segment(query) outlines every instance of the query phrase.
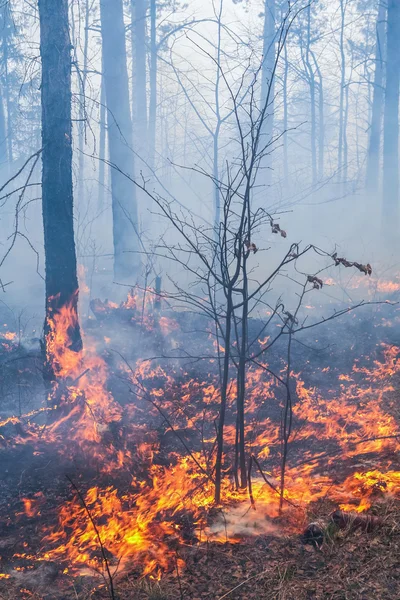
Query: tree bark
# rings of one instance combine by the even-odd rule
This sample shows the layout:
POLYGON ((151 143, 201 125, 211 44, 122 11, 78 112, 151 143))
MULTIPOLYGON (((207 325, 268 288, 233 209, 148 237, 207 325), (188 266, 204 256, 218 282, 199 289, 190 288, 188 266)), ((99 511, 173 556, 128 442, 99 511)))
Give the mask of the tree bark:
POLYGON ((154 169, 155 161, 156 139, 157 100, 157 53, 156 30, 156 9, 157 7, 156 0, 150 0, 150 91, 149 114, 148 134, 149 156, 149 164, 151 169, 154 169))
POLYGON ((344 41, 345 19, 347 3, 347 0, 340 0, 340 12, 341 16, 340 37, 341 72, 340 79, 339 115, 339 130, 338 153, 338 180, 342 182, 343 176, 343 157, 344 135, 344 114, 345 92, 346 59, 345 54, 344 41))
POLYGON ((4 93, 7 117, 6 125, 7 137, 7 141, 8 161, 10 165, 13 161, 13 130, 10 89, 9 72, 9 59, 10 27, 9 29, 10 22, 9 7, 8 3, 6 3, 1 7, 2 27, 2 59, 4 71, 4 78, 5 82, 4 89, 4 93))
POLYGON ((89 36, 89 18, 90 14, 89 0, 85 0, 84 11, 85 9, 84 34, 83 61, 83 67, 82 72, 79 77, 80 89, 79 118, 78 139, 79 157, 78 155, 79 166, 78 177, 79 175, 78 194, 79 199, 81 202, 84 195, 85 162, 84 149, 86 142, 85 136, 86 138, 86 92, 87 82, 88 60, 89 36))
POLYGON ((106 121, 107 117, 106 110, 106 103, 105 92, 104 77, 102 73, 101 78, 100 105, 100 129, 99 152, 99 190, 98 197, 99 209, 103 211, 104 205, 105 194, 106 176, 105 162, 106 156, 106 135, 107 125, 106 121))
POLYGON ((100 5, 102 43, 103 53, 103 73, 105 85, 107 112, 109 153, 110 161, 113 166, 111 170, 112 209, 113 215, 114 279, 119 282, 124 281, 134 283, 139 269, 140 261, 138 252, 139 246, 139 233, 135 185, 124 174, 134 179, 134 165, 132 124, 131 120, 124 21, 122 0, 101 0, 100 5))
POLYGON ((312 185, 315 186, 317 182, 317 141, 316 118, 316 86, 314 69, 310 59, 311 55, 310 49, 311 41, 311 6, 308 4, 307 11, 307 33, 305 59, 305 65, 310 91, 310 106, 311 128, 310 142, 311 154, 312 176, 312 185))
POLYGON ((1 89, 0 90, 0 167, 4 167, 7 163, 7 138, 5 117, 4 110, 3 99, 1 89))
POLYGON ((145 0, 131 0, 132 34, 132 53, 133 57, 132 64, 132 84, 133 92, 132 97, 133 103, 134 127, 137 150, 142 157, 146 159, 147 149, 147 120, 146 55, 146 5, 145 0))
POLYGON ((366 188, 369 193, 373 193, 377 191, 379 187, 379 173, 380 153, 382 122, 384 91, 383 85, 384 81, 384 66, 386 43, 385 35, 386 33, 386 5, 382 0, 379 5, 376 27, 375 73, 374 74, 373 93, 371 123, 367 158, 366 179, 366 188))
POLYGON ((399 193, 398 189, 399 181, 398 163, 399 157, 398 147, 399 139, 399 110, 400 56, 398 45, 400 37, 400 3, 396 0, 389 0, 388 5, 387 30, 386 90, 385 95, 384 124, 384 145, 383 154, 384 158, 383 173, 383 218, 384 236, 388 239, 393 239, 398 236, 398 207, 399 193))
POLYGON ((232 297, 232 288, 227 289, 227 306, 225 340, 225 349, 223 369, 223 377, 221 389, 221 397, 219 415, 217 434, 217 448, 215 470, 215 494, 214 498, 216 503, 219 504, 221 500, 222 468, 223 466, 224 429, 229 380, 230 358, 230 350, 232 323, 232 314, 233 310, 232 297))
MULTIPOLYGON (((275 21, 276 17, 275 4, 275 0, 264 0, 264 7, 263 51, 263 60, 261 78, 261 111, 268 100, 268 107, 265 114, 265 119, 260 132, 260 149, 265 148, 271 141, 273 132, 274 120, 274 87, 275 87, 273 74, 276 56, 276 40, 275 21)), ((263 185, 269 185, 271 181, 271 155, 267 154, 260 162, 260 173, 263 185)))
POLYGON ((68 332, 71 350, 79 351, 82 347, 78 316, 78 286, 73 219, 72 144, 71 101, 71 48, 68 17, 68 0, 39 0, 40 36, 40 50, 42 62, 42 79, 41 90, 42 112, 42 141, 43 153, 42 196, 46 276, 45 280, 46 294, 46 329, 53 316, 63 308, 69 305, 71 325, 68 332))

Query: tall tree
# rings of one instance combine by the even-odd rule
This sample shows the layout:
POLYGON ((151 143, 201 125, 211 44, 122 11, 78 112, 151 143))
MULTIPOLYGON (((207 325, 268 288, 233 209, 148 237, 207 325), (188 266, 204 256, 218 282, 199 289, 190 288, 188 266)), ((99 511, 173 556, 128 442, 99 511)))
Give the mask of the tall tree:
POLYGON ((115 281, 132 281, 137 274, 140 262, 138 253, 139 233, 135 185, 125 176, 134 177, 133 139, 128 80, 125 31, 122 0, 101 0, 100 5, 103 58, 103 72, 106 96, 109 152, 110 161, 113 166, 111 173, 112 208, 113 216, 114 270, 115 281))
POLYGON ((69 331, 70 345, 73 350, 79 351, 82 346, 78 316, 78 284, 74 234, 73 209, 72 152, 71 95, 71 47, 68 16, 68 0, 39 0, 40 36, 40 50, 42 62, 42 79, 41 90, 42 112, 42 162, 43 166, 42 181, 42 193, 46 278, 46 326, 49 327, 49 320, 66 305, 71 307, 71 319, 69 331))
MULTIPOLYGON (((276 11, 275 0, 264 0, 264 15, 263 38, 263 60, 261 76, 261 110, 267 104, 268 106, 263 124, 261 135, 261 147, 265 147, 270 141, 272 137, 274 121, 274 97, 275 93, 274 74, 276 55, 276 11)), ((270 155, 267 154, 261 162, 260 166, 263 183, 270 184, 271 164, 270 155)))
POLYGON ((156 0, 150 0, 150 90, 149 113, 148 135, 149 151, 149 163, 151 168, 154 168, 155 161, 156 139, 157 100, 157 51, 156 28, 157 6, 156 0))
POLYGON ((340 84, 339 107, 339 129, 338 152, 338 177, 339 181, 343 181, 344 153, 345 155, 346 137, 345 116, 346 68, 345 36, 346 14, 348 0, 340 0, 340 15, 341 19, 340 24, 340 84))
POLYGON ((5 120, 3 100, 1 91, 0 87, 0 168, 7 163, 7 141, 6 124, 5 120))
POLYGON ((7 119, 6 127, 7 135, 7 144, 8 160, 10 164, 13 160, 13 138, 14 136, 12 118, 11 84, 10 79, 10 54, 13 53, 13 26, 10 11, 10 7, 8 2, 4 2, 0 8, 0 25, 1 47, 1 54, 2 72, 7 119))
POLYGON ((132 97, 132 112, 134 124, 135 144, 139 153, 145 156, 147 148, 147 91, 146 87, 147 83, 146 68, 146 4, 145 0, 131 0, 131 25, 132 65, 132 86, 133 90, 132 97))
POLYGON ((371 123, 367 158, 366 181, 366 187, 369 192, 376 192, 379 186, 379 171, 380 155, 381 137, 384 90, 383 85, 384 81, 384 66, 386 42, 385 36, 386 32, 386 3, 380 0, 376 25, 375 73, 374 71, 373 93, 371 123))
POLYGON ((389 0, 387 18, 387 49, 386 72, 385 104, 384 111, 384 142, 383 155, 384 159, 383 170, 383 225, 390 239, 398 235, 398 208, 399 192, 398 188, 399 182, 399 153, 398 149, 399 139, 399 95, 400 73, 400 55, 398 45, 400 37, 400 3, 396 0, 389 0))

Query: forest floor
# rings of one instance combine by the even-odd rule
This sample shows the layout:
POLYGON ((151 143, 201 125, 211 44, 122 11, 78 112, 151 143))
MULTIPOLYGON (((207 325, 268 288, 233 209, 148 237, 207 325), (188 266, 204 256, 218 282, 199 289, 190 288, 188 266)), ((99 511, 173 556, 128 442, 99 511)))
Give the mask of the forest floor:
MULTIPOLYGON (((179 549, 178 555, 185 560, 187 566, 163 575, 160 581, 148 579, 138 580, 135 573, 126 575, 115 583, 115 597, 119 600, 257 600, 380 600, 400 598, 400 501, 389 500, 373 506, 370 512, 382 518, 382 524, 369 533, 347 529, 331 533, 325 540, 321 549, 303 545, 298 535, 262 536, 242 540, 237 544, 219 544, 197 545, 179 549)), ((50 586, 45 576, 42 583, 47 589, 35 592, 10 581, 0 581, 0 600, 103 600, 111 597, 103 591, 95 591, 93 583, 89 578, 71 579, 60 575, 50 586)), ((324 522, 333 507, 329 502, 320 502, 307 517, 309 521, 316 520, 324 522)))
MULTIPOLYGON (((369 533, 346 530, 332 535, 319 549, 301 544, 299 536, 261 537, 226 546, 213 544, 208 548, 195 548, 185 556, 187 563, 185 571, 178 578, 176 572, 172 573, 158 584, 137 586, 127 579, 119 588, 121 600, 221 600, 225 598, 232 600, 321 600, 378 600, 400 598, 400 502, 390 502, 377 507, 372 511, 383 518, 384 526, 369 533)), ((318 516, 324 515, 333 508, 327 504, 318 506, 318 516)), ((309 518, 317 518, 316 513, 309 518)))
MULTIPOLYGON (((280 533, 278 521, 274 535, 243 536, 236 544, 204 543, 177 547, 175 568, 163 574, 160 580, 140 577, 143 565, 133 565, 131 570, 115 579, 115 600, 273 600, 373 600, 400 599, 400 501, 389 497, 388 493, 379 495, 379 490, 368 514, 379 516, 382 522, 370 532, 347 529, 336 531, 330 529, 320 549, 303 544, 299 534, 288 534, 284 521, 280 533)), ((26 540, 38 551, 42 544, 40 520, 33 521, 28 527, 22 517, 19 536, 9 523, 9 518, 19 506, 18 498, 37 489, 45 490, 49 498, 49 506, 42 519, 51 520, 56 507, 70 499, 71 493, 63 472, 71 473, 71 469, 58 464, 49 469, 50 456, 44 451, 33 457, 35 447, 25 444, 13 452, 5 450, 1 453, 0 476, 0 524, 0 570, 9 574, 6 563, 26 540)), ((105 600, 111 596, 104 591, 104 579, 89 576, 73 577, 60 566, 46 561, 33 563, 31 571, 21 569, 17 559, 10 578, 0 578, 0 600, 105 600)), ((380 332, 371 325, 369 331, 363 323, 359 328, 362 334, 356 336, 349 330, 346 335, 352 336, 356 354, 363 355, 381 339, 380 332)), ((326 524, 337 505, 325 500, 310 505, 303 519, 304 529, 311 521, 326 524)), ((326 357, 331 366, 329 387, 333 387, 336 372, 342 372, 344 361, 351 362, 343 351, 326 357)), ((400 377, 393 379, 393 398, 384 396, 390 413, 398 408, 397 391, 400 385, 400 377)), ((339 457, 334 467, 337 475, 344 475, 348 463, 339 457)), ((400 468, 394 455, 390 459, 396 470, 400 468)), ((77 473, 85 473, 82 465, 76 464, 77 473)), ((335 340, 328 330, 326 335, 332 345, 335 340)), ((27 378, 26 387, 32 390, 33 383, 27 378)), ((26 367, 27 377, 35 370, 26 367)), ((318 379, 318 371, 309 375, 318 379)), ((9 375, 10 386, 15 373, 9 375)))

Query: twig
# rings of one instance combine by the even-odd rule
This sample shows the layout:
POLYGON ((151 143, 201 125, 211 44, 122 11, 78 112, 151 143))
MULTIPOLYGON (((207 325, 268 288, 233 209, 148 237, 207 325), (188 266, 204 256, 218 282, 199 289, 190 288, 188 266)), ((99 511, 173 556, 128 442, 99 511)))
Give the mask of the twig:
MULTIPOLYGON (((251 457, 258 468, 259 471, 262 477, 266 484, 280 496, 281 495, 281 491, 269 481, 263 472, 261 467, 258 461, 254 455, 251 456, 251 457)), ((289 504, 295 508, 300 508, 295 504, 291 501, 284 497, 283 496, 283 500, 284 500, 289 504)))
POLYGON ((95 522, 90 511, 82 494, 76 485, 70 477, 66 475, 67 479, 76 492, 86 512, 95 532, 96 536, 98 540, 107 575, 109 581, 109 585, 108 590, 111 600, 117 600, 117 596, 115 595, 113 578, 109 567, 109 563, 106 555, 104 546, 102 542, 101 537, 95 522))

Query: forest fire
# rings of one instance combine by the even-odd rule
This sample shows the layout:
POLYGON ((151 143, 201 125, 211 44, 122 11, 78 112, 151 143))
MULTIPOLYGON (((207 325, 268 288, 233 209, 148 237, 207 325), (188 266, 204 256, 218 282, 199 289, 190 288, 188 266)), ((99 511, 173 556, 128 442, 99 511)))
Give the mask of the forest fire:
MULTIPOLYGON (((57 371, 57 385, 52 389, 49 410, 55 413, 46 427, 30 423, 28 414, 24 420, 24 436, 14 440, 18 444, 37 444, 37 450, 53 449, 65 456, 74 456, 78 446, 89 464, 96 465, 98 482, 84 491, 73 481, 73 499, 60 503, 54 525, 43 522, 47 499, 41 491, 23 500, 23 513, 29 522, 39 519, 42 537, 41 550, 33 554, 29 550, 14 556, 20 560, 60 562, 72 574, 80 575, 89 569, 104 571, 104 551, 112 572, 122 573, 134 564, 141 574, 159 578, 175 564, 177 548, 205 542, 237 543, 245 536, 301 532, 308 507, 322 499, 328 499, 341 510, 361 513, 369 509, 372 503, 400 495, 400 471, 396 459, 400 446, 391 397, 400 367, 398 347, 383 346, 380 360, 358 362, 349 373, 338 374, 336 389, 323 392, 314 387, 307 388, 300 374, 294 374, 296 391, 292 417, 297 423, 291 444, 297 449, 291 453, 286 469, 283 493, 283 519, 279 486, 280 422, 273 416, 281 403, 275 381, 260 367, 249 368, 246 429, 246 448, 267 470, 261 474, 254 469, 251 475, 251 505, 247 489, 236 489, 229 464, 234 453, 235 433, 233 425, 227 425, 221 507, 216 511, 214 499, 214 435, 205 429, 205 422, 211 420, 218 400, 218 381, 210 375, 208 381, 191 378, 187 370, 176 368, 173 374, 140 359, 131 371, 122 363, 122 371, 136 390, 136 399, 121 406, 107 389, 109 373, 106 361, 97 354, 95 340, 85 336, 85 350, 77 353, 69 348, 70 307, 66 306, 51 322, 49 345, 57 371), (156 418, 158 409, 169 415, 164 427, 177 437, 179 449, 164 450, 158 438, 145 433, 140 393, 148 406, 146 418, 156 418), (201 432, 201 444, 181 442, 185 430, 195 437, 201 432), (59 405, 51 406, 55 397, 59 405)), ((227 405, 233 409, 236 397, 236 382, 232 380, 227 405)), ((178 556, 179 565, 184 566, 184 560, 178 556)), ((259 339, 260 347, 267 342, 259 339)))
POLYGON ((316 2, 305 0, 162 0, 8 0, 0 5, 0 293, 0 600, 303 600, 400 598, 400 383, 399 156, 400 2, 371 0, 316 2))

